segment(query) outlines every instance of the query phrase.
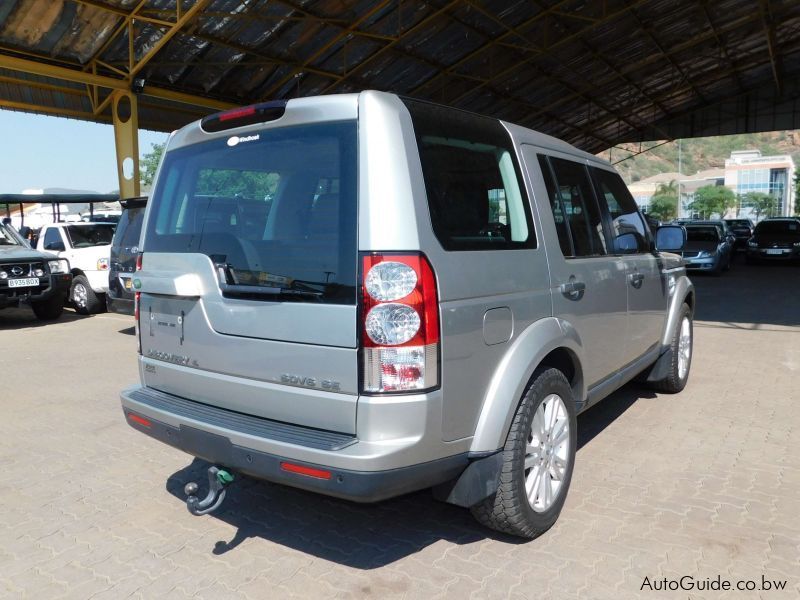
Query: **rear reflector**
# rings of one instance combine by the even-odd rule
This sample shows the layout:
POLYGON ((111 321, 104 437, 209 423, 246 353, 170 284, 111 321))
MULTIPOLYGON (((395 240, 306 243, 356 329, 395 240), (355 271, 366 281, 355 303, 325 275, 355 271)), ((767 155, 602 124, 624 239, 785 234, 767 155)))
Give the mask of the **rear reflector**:
POLYGON ((145 427, 151 427, 152 423, 148 420, 133 413, 128 413, 127 417, 129 421, 136 423, 145 427))
POLYGON ((281 462, 280 466, 282 470, 320 479, 330 480, 332 475, 330 471, 323 470, 286 462, 281 462))

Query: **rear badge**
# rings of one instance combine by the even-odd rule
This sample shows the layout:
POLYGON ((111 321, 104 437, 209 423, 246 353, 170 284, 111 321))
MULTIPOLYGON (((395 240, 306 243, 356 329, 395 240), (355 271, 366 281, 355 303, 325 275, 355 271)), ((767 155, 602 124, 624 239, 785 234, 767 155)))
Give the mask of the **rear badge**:
POLYGON ((260 134, 245 136, 232 136, 227 140, 227 144, 230 148, 242 143, 260 140, 260 134))

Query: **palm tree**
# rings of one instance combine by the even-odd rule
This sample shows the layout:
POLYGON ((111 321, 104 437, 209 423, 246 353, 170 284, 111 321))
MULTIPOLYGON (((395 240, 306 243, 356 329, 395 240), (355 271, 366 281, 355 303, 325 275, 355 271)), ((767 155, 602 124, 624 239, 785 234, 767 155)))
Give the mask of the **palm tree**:
POLYGON ((677 198, 678 196, 678 185, 677 181, 673 179, 666 183, 662 183, 657 186, 656 190, 654 195, 665 196, 677 198))

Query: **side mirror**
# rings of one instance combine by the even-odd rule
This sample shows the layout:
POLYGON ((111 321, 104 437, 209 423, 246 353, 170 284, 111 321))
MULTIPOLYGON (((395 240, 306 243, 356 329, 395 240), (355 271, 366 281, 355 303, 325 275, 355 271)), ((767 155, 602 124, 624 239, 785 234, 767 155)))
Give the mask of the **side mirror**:
POLYGON ((656 232, 656 248, 658 251, 671 252, 680 252, 684 249, 686 242, 686 232, 685 228, 679 225, 667 225, 658 228, 656 232))

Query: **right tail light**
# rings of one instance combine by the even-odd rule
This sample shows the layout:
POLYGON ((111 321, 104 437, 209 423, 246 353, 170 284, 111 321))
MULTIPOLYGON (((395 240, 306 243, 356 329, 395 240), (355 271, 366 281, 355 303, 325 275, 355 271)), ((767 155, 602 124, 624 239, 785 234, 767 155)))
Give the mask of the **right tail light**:
POLYGON ((434 273, 426 257, 420 253, 397 254, 369 253, 363 255, 362 306, 363 389, 365 393, 416 392, 432 389, 439 385, 439 346, 440 338, 437 291, 434 273))

